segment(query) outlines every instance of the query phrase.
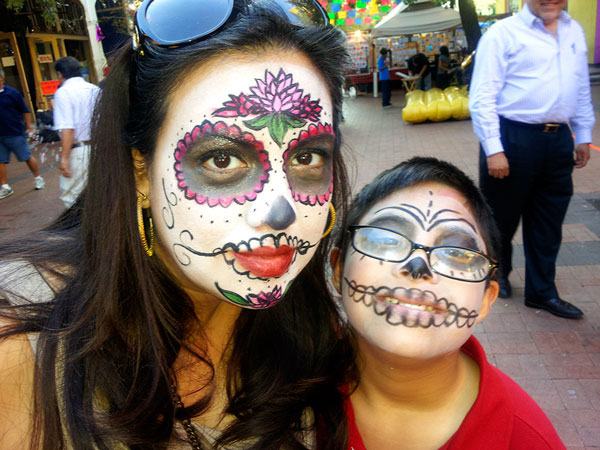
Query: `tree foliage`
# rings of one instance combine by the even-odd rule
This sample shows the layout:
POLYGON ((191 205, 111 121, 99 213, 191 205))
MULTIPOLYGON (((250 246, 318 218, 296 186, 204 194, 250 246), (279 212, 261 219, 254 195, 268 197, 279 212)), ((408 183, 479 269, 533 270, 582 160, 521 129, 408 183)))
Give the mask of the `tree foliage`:
MULTIPOLYGON (((33 6, 37 12, 38 10, 46 25, 51 26, 55 24, 57 20, 57 4, 56 0, 33 0, 33 6)), ((7 9, 16 12, 20 12, 23 8, 25 4, 26 0, 5 0, 5 5, 7 9)))

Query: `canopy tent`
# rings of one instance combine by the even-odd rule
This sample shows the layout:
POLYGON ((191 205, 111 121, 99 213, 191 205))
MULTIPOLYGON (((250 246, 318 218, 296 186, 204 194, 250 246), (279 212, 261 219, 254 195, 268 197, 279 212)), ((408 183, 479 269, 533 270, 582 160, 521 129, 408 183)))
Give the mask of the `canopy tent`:
POLYGON ((404 3, 400 3, 375 26, 371 34, 372 38, 376 38, 415 34, 441 31, 453 28, 461 24, 460 14, 455 10, 444 8, 437 6, 431 0, 421 0, 408 6, 404 3))

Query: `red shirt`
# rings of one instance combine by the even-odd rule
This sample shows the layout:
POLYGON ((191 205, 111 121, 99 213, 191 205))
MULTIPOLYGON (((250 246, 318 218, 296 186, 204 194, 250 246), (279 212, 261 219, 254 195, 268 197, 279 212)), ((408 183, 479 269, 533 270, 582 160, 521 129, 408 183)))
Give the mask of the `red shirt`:
MULTIPOLYGON (((561 450, 565 447, 548 418, 531 397, 510 378, 488 362, 484 350, 473 335, 460 349, 480 366, 480 384, 477 399, 456 432, 439 450, 561 450)), ((349 427, 348 450, 366 450, 356 424, 353 408, 349 398, 344 405, 349 427)))

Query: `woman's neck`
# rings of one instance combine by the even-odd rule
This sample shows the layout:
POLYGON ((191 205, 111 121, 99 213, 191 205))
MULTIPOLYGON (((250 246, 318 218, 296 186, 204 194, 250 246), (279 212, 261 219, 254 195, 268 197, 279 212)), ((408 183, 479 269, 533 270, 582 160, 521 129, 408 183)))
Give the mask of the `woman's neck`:
POLYGON ((175 364, 175 370, 177 374, 178 392, 182 398, 184 405, 188 406, 204 397, 210 393, 212 398, 208 409, 197 419, 198 423, 214 428, 223 428, 229 421, 223 414, 228 402, 226 389, 228 378, 228 364, 232 348, 232 337, 236 322, 241 312, 241 308, 207 294, 191 291, 187 292, 194 304, 195 314, 198 320, 191 324, 188 334, 186 345, 194 351, 208 360, 212 366, 214 373, 206 363, 199 361, 197 357, 184 349, 180 351, 175 364))

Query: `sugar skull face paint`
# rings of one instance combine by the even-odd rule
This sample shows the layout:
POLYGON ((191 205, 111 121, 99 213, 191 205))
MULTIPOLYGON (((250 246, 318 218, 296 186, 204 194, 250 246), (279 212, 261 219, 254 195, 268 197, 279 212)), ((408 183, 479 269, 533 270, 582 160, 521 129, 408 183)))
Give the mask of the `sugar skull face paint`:
POLYGON ((368 227, 347 250, 343 269, 342 288, 343 304, 351 324, 361 338, 386 351, 403 357, 430 358, 458 349, 472 333, 471 327, 487 313, 487 306, 482 309, 487 293, 485 281, 473 281, 474 276, 480 279, 480 263, 475 252, 485 253, 486 248, 472 213, 465 206, 466 200, 457 191, 436 183, 423 183, 394 193, 374 204, 361 220, 359 225, 368 227), (410 250, 411 241, 430 248, 443 246, 473 250, 473 253, 425 251, 421 248, 410 250), (395 233, 378 233, 378 229, 390 230, 395 233), (378 255, 379 259, 364 254, 378 255), (407 251, 401 250, 408 244, 407 251))
POLYGON ((155 155, 151 167, 151 205, 162 255, 172 262, 188 284, 197 290, 246 308, 267 308, 281 300, 290 284, 313 256, 327 222, 329 198, 332 193, 334 136, 332 128, 332 106, 326 84, 304 55, 271 51, 260 56, 260 62, 230 55, 197 69, 172 93, 166 119, 159 133, 155 155))

